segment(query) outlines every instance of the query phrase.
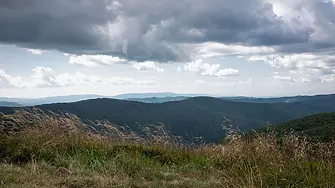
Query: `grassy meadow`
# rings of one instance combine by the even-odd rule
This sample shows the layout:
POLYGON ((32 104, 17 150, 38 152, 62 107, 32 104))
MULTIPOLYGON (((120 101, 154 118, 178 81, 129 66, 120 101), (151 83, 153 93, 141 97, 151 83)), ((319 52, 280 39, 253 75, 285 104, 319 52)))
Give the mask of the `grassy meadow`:
POLYGON ((320 142, 301 136, 291 134, 278 138, 276 133, 255 134, 251 137, 245 137, 232 131, 227 131, 230 133, 223 144, 207 144, 197 145, 183 142, 181 138, 171 136, 163 126, 155 126, 143 127, 143 134, 138 134, 125 127, 121 128, 107 121, 88 122, 84 123, 75 116, 68 114, 45 113, 36 109, 32 111, 18 111, 13 115, 0 115, 0 187, 23 187, 27 188, 44 187, 67 187, 71 188, 94 187, 186 187, 312 187, 335 187, 335 142, 320 142))

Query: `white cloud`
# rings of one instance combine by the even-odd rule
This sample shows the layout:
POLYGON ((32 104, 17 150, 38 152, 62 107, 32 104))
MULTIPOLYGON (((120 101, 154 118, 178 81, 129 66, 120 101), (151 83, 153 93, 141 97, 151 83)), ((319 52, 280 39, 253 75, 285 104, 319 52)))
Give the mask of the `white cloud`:
POLYGON ((8 75, 5 71, 0 69, 0 89, 3 88, 22 88, 23 86, 22 82, 22 78, 18 76, 14 77, 10 75, 8 75))
POLYGON ((335 56, 324 55, 314 54, 288 54, 290 55, 284 54, 272 54, 274 55, 262 56, 253 56, 249 57, 248 61, 263 61, 275 68, 280 68, 301 69, 324 69, 331 68, 334 66, 335 60, 335 56))
POLYGON ((292 82, 296 82, 296 80, 294 78, 287 76, 273 75, 273 79, 277 81, 283 81, 292 82))
POLYGON ((335 74, 328 74, 330 75, 326 75, 320 76, 319 81, 322 83, 335 83, 335 74))
POLYGON ((293 78, 289 76, 281 76, 278 72, 274 72, 272 76, 273 79, 277 81, 284 81, 291 82, 295 82, 297 81, 293 78))
POLYGON ((124 85, 156 85, 156 81, 146 80, 136 80, 132 78, 126 77, 101 78, 96 76, 91 76, 78 72, 74 74, 67 74, 69 73, 61 74, 56 74, 51 68, 43 67, 37 67, 33 69, 33 76, 32 74, 33 82, 33 87, 67 87, 79 85, 94 85, 101 84, 124 85))
POLYGON ((272 78, 276 81, 288 82, 297 83, 297 82, 302 83, 310 83, 311 81, 308 77, 300 76, 294 76, 296 77, 290 76, 283 76, 278 73, 279 72, 274 72, 272 76, 272 78))
POLYGON ((222 44, 220 43, 209 42, 205 43, 199 44, 193 46, 192 44, 190 47, 194 47, 193 51, 195 58, 205 58, 218 57, 235 56, 239 58, 246 56, 266 54, 272 54, 276 52, 275 48, 263 46, 252 46, 232 45, 222 44))
POLYGON ((201 59, 198 60, 190 63, 188 63, 184 66, 184 70, 197 73, 203 76, 211 76, 223 78, 229 76, 236 76, 240 73, 239 72, 238 70, 229 68, 230 69, 219 69, 222 67, 218 64, 214 64, 204 63, 205 62, 201 59))
POLYGON ((41 54, 48 52, 45 50, 37 49, 33 49, 25 48, 25 50, 35 55, 43 55, 41 54))
POLYGON ((297 82, 297 81, 302 82, 310 82, 313 80, 320 80, 320 77, 324 78, 328 78, 328 75, 334 74, 335 66, 335 55, 319 54, 314 54, 307 53, 303 54, 276 54, 264 56, 253 56, 249 57, 249 61, 263 61, 270 65, 271 67, 279 69, 287 69, 289 74, 294 77, 286 76, 283 77, 279 76, 275 76, 276 81, 277 80, 297 82))
POLYGON ((14 77, 9 75, 4 71, 0 69, 0 88, 35 88, 58 87, 68 87, 82 85, 98 85, 103 84, 122 85, 126 86, 127 85, 147 85, 149 86, 158 84, 157 82, 152 80, 140 80, 132 78, 126 77, 120 77, 102 78, 100 77, 87 75, 79 72, 72 74, 67 73, 61 74, 54 72, 51 68, 45 67, 41 67, 37 66, 36 68, 32 69, 33 74, 31 76, 32 80, 23 81, 23 80, 20 76, 14 77))
POLYGON ((163 72, 164 70, 165 69, 159 67, 155 64, 156 63, 151 61, 139 62, 131 62, 125 59, 120 58, 107 55, 79 55, 81 56, 66 54, 65 52, 64 56, 69 56, 69 63, 74 64, 80 65, 88 67, 109 66, 111 66, 117 64, 132 64, 132 65, 136 70, 141 71, 146 71, 150 70, 159 72, 163 72))
POLYGON ((219 77, 233 76, 237 76, 239 73, 239 71, 238 70, 229 68, 230 69, 221 69, 216 73, 213 75, 219 77))
POLYGON ((36 68, 32 69, 33 73, 32 75, 33 81, 32 86, 41 87, 58 87, 60 86, 58 82, 57 81, 57 76, 51 68, 37 66, 36 68))
POLYGON ((141 71, 146 71, 150 70, 159 72, 163 72, 164 70, 163 68, 159 68, 155 63, 150 61, 145 61, 147 62, 134 63, 133 66, 136 70, 141 71))
MULTIPOLYGON (((105 55, 70 55, 69 63, 74 64, 90 67, 95 67, 105 65, 126 64, 129 63, 126 59, 122 59, 122 58, 105 55)), ((68 54, 65 55, 68 56, 68 54)))

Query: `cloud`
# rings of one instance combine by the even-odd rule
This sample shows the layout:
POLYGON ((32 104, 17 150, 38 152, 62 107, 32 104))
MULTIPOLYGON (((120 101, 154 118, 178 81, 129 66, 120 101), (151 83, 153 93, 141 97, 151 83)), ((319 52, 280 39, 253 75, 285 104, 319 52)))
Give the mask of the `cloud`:
POLYGON ((274 72, 272 76, 273 79, 277 81, 280 81, 291 82, 293 83, 297 81, 293 78, 289 76, 281 76, 278 72, 274 72))
POLYGON ((51 68, 43 67, 37 67, 33 69, 33 76, 32 74, 33 82, 33 87, 68 87, 80 85, 94 85, 101 84, 124 85, 156 85, 156 81, 144 80, 136 80, 132 78, 126 77, 101 78, 96 76, 91 76, 78 72, 74 74, 67 74, 69 73, 61 74, 56 74, 51 68))
POLYGON ((328 75, 324 75, 319 77, 319 81, 322 83, 335 83, 335 74, 330 74, 328 75))
MULTIPOLYGON (((129 63, 127 61, 127 60, 116 57, 105 55, 70 55, 69 59, 69 63, 74 64, 90 67, 94 67, 106 65, 125 64, 129 63)), ((65 56, 69 56, 69 54, 65 54, 65 56)))
POLYGON ((147 62, 135 63, 133 65, 134 68, 139 71, 146 71, 150 70, 152 71, 163 72, 164 70, 163 68, 159 68, 154 62, 148 61, 147 62))
POLYGON ((335 68, 335 55, 327 55, 313 54, 308 53, 304 54, 277 54, 265 56, 253 56, 249 57, 249 61, 262 61, 266 62, 273 67, 278 68, 302 69, 328 69, 335 68))
POLYGON ((307 77, 302 76, 298 76, 292 77, 294 76, 283 76, 278 73, 279 72, 274 72, 272 76, 272 78, 276 81, 286 82, 297 83, 297 82, 302 83, 310 83, 311 81, 311 79, 307 77))
POLYGON ((41 55, 46 52, 48 51, 44 50, 36 49, 31 49, 25 48, 25 50, 35 55, 41 55))
POLYGON ((37 88, 60 87, 68 87, 84 85, 97 85, 106 84, 126 86, 129 85, 143 85, 149 86, 156 85, 158 82, 151 80, 140 80, 132 78, 126 77, 117 77, 103 78, 96 76, 92 76, 84 74, 79 72, 72 74, 66 73, 60 74, 56 73, 53 69, 46 67, 42 67, 38 66, 32 70, 32 74, 31 76, 32 80, 25 79, 24 81, 20 76, 14 77, 9 75, 4 71, 0 69, 0 88, 37 88))
POLYGON ((276 52, 276 51, 273 47, 261 46, 251 46, 233 45, 229 45, 218 43, 208 42, 206 43, 198 44, 194 49, 193 53, 196 54, 197 59, 198 58, 204 58, 219 57, 234 56, 239 58, 243 58, 244 56, 248 56, 265 54, 272 54, 276 52))
POLYGON ((136 70, 141 71, 146 71, 150 70, 159 72, 163 72, 164 70, 165 69, 159 67, 155 64, 156 63, 151 61, 139 62, 131 62, 121 58, 107 55, 74 55, 66 54, 65 52, 64 56, 68 56, 69 58, 69 63, 83 66, 88 67, 108 66, 112 66, 118 64, 132 64, 132 65, 136 70))
MULTIPOLYGON (((316 80, 320 77, 324 76, 325 78, 329 75, 333 74, 335 69, 335 55, 319 54, 303 53, 305 54, 277 54, 261 56, 250 56, 248 61, 263 61, 267 63, 271 66, 275 68, 282 69, 282 68, 287 69, 290 74, 301 78, 297 79, 304 82, 308 82, 311 80, 316 80)), ((283 79, 290 80, 287 78, 281 78, 283 79)), ((278 76, 277 80, 281 79, 278 76)))
POLYGON ((204 63, 204 61, 200 59, 199 60, 189 63, 188 63, 184 66, 184 70, 186 71, 193 72, 197 73, 203 76, 211 76, 223 78, 229 76, 236 76, 240 73, 239 72, 238 70, 229 68, 230 69, 221 69, 219 64, 214 64, 204 63))
POLYGON ((14 77, 10 75, 8 75, 5 71, 0 69, 0 89, 3 88, 22 88, 23 86, 21 82, 22 82, 22 78, 18 76, 14 77))
POLYGON ((277 14, 281 16, 285 20, 294 19, 298 19, 302 23, 312 28, 314 32, 310 36, 310 42, 304 45, 300 44, 292 44, 290 48, 290 46, 282 46, 280 50, 291 52, 293 51, 298 52, 318 51, 321 49, 326 49, 333 48, 335 43, 334 35, 335 29, 335 9, 334 5, 332 1, 316 0, 298 0, 294 1, 286 0, 270 0, 269 2, 273 4, 274 10, 277 14))
POLYGON ((130 61, 181 62, 189 62, 195 56, 206 56, 203 50, 197 54, 200 44, 213 43, 224 45, 218 49, 209 49, 209 54, 243 55, 249 53, 247 49, 256 52, 271 49, 281 53, 332 52, 335 44, 335 9, 332 2, 321 0, 251 0, 247 1, 243 0, 160 0, 125 0, 121 1, 105 0, 88 1, 84 0, 73 1, 61 0, 27 0, 23 2, 19 0, 5 0, 0 2, 0 42, 4 44, 14 44, 23 48, 48 50, 53 49, 66 53, 79 55, 86 54, 94 55, 98 54, 109 55, 130 61), (229 46, 239 47, 229 52, 229 46), (238 53, 238 48, 243 52, 238 53))
POLYGON ((62 85, 59 83, 59 79, 58 81, 57 76, 51 68, 43 67, 39 67, 39 66, 33 69, 32 68, 33 75, 32 73, 33 82, 33 86, 40 87, 59 87, 62 85))

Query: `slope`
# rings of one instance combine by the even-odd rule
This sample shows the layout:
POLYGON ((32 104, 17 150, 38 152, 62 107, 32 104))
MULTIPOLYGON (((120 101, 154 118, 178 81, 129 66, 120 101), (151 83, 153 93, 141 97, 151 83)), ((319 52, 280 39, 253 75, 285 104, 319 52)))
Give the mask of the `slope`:
MULTIPOLYGON (((228 125, 229 122, 224 122, 226 118, 230 119, 232 124, 236 126, 242 131, 263 127, 270 124, 274 124, 317 113, 332 111, 328 109, 299 103, 292 103, 286 104, 282 103, 274 104, 263 104, 245 103, 226 101, 220 99, 207 97, 197 97, 179 101, 169 102, 157 104, 151 104, 132 101, 128 101, 111 99, 96 99, 70 103, 66 103, 52 104, 36 106, 44 110, 50 110, 55 112, 64 111, 75 114, 82 119, 95 120, 100 120, 105 119, 120 125, 127 125, 135 131, 139 131, 139 125, 156 124, 160 122, 164 123, 171 132, 175 135, 182 136, 189 141, 195 137, 201 137, 207 142, 216 142, 222 139, 224 132, 222 128, 222 124, 228 125)), ((0 112, 8 113, 12 112, 13 108, 0 108, 0 112)))
POLYGON ((295 133, 306 135, 313 138, 326 141, 335 139, 335 113, 321 113, 294 120, 279 124, 271 128, 275 130, 280 133, 286 133, 292 131, 297 132, 295 133))

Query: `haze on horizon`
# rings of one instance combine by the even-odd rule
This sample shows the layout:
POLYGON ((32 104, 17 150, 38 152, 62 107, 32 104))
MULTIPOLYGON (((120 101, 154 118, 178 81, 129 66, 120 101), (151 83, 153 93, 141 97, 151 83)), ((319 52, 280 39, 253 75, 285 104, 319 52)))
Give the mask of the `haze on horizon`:
POLYGON ((32 98, 84 94, 94 94, 108 96, 126 93, 143 93, 164 92, 206 94, 221 96, 284 96, 335 93, 335 2, 331 0, 217 0, 99 0, 92 1, 84 0, 1 0, 0 5, 0 97, 17 97, 32 98))

